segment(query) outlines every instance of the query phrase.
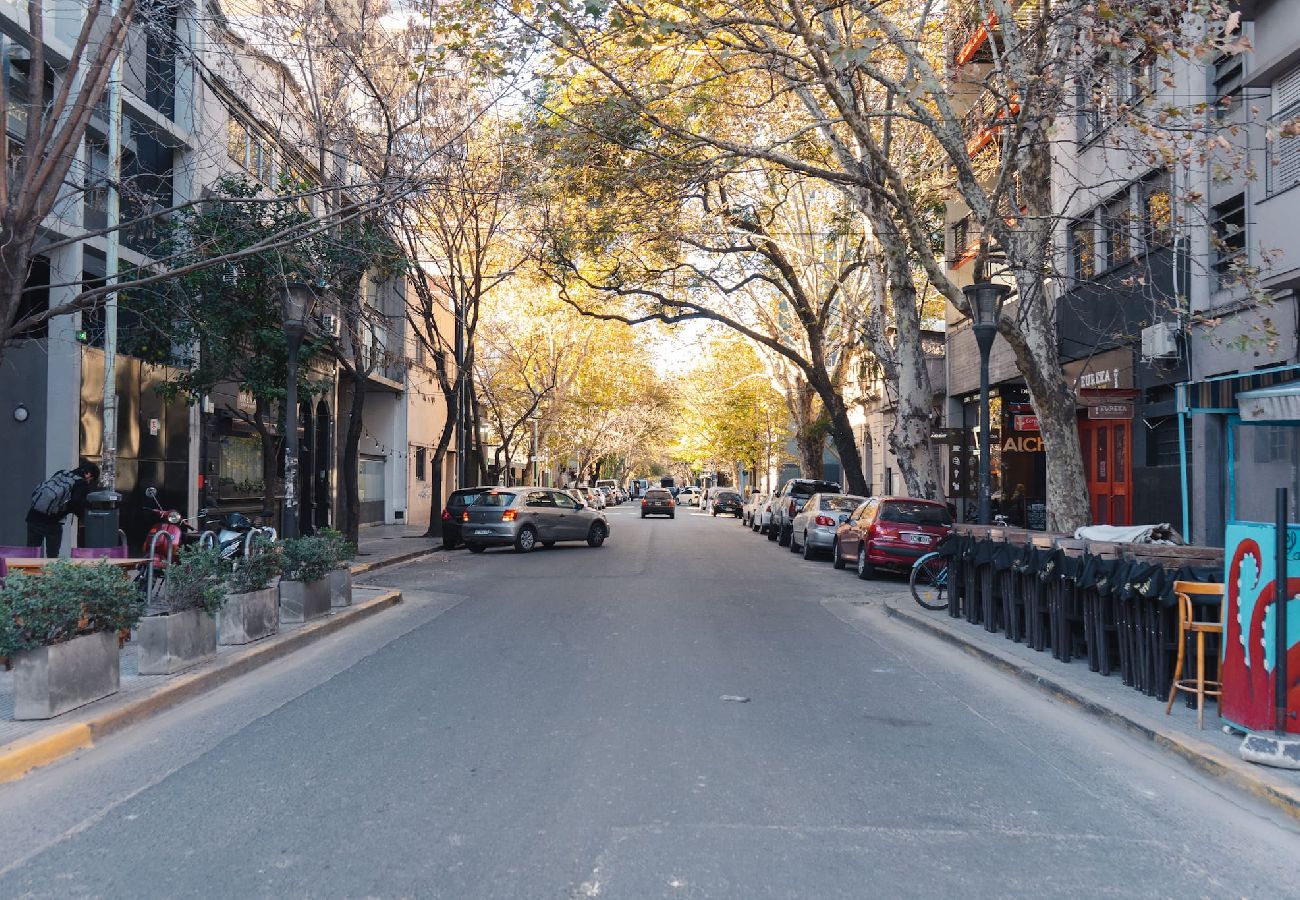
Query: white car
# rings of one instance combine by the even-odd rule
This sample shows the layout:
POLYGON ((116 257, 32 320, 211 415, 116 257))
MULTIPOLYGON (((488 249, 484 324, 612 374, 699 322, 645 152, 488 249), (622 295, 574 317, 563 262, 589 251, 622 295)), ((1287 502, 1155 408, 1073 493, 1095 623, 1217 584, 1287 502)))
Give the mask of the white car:
POLYGON ((772 514, 774 499, 774 495, 760 495, 755 505, 750 524, 752 530, 760 534, 767 534, 772 523, 772 514))
POLYGON ((697 487, 693 486, 689 486, 681 489, 676 499, 679 506, 700 506, 702 491, 697 487))
POLYGON ((605 497, 603 492, 587 486, 578 486, 572 489, 582 494, 584 502, 593 509, 603 510, 606 506, 605 497))
POLYGON ((767 500, 769 495, 764 494, 757 490, 751 490, 746 497, 743 507, 742 516, 742 521, 745 526, 755 527, 756 514, 761 508, 761 504, 767 500))

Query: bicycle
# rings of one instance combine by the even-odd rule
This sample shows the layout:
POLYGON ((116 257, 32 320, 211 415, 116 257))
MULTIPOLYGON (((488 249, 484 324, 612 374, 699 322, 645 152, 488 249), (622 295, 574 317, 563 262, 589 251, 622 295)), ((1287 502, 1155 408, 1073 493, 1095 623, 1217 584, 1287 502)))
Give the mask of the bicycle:
POLYGON ((938 552, 930 552, 917 559, 912 568, 909 579, 909 584, 913 597, 920 606, 928 610, 940 610, 948 608, 948 563, 938 552))

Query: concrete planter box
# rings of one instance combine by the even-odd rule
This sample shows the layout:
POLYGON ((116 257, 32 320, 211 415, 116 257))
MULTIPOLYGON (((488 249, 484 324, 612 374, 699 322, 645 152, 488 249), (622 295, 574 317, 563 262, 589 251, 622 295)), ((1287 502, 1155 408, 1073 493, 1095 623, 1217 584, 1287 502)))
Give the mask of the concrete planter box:
POLYGON ((335 608, 351 606, 353 601, 352 584, 352 574, 349 568, 331 570, 328 579, 330 590, 331 606, 335 608))
POLYGON ((115 632, 106 631, 78 637, 63 643, 21 652, 13 656, 15 700, 14 718, 18 720, 48 719, 119 691, 120 677, 118 638, 115 632))
POLYGON ((217 650, 217 622, 202 610, 192 609, 177 613, 142 618, 136 628, 137 654, 137 668, 140 675, 165 675, 178 672, 215 657, 217 650))
POLYGON ((330 579, 326 577, 312 582, 281 580, 279 587, 279 624, 300 624, 329 614, 331 609, 331 600, 330 579))
POLYGON ((259 591, 237 594, 228 594, 225 602, 217 617, 218 644, 223 645, 243 645, 277 633, 279 623, 278 590, 274 585, 259 591))

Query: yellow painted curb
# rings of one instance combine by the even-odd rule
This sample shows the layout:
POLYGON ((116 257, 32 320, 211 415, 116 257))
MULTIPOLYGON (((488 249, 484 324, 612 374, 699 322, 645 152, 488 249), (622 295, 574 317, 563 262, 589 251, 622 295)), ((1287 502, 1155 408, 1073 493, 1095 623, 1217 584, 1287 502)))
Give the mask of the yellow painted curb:
POLYGON ((54 733, 18 741, 0 748, 0 783, 17 780, 32 769, 49 764, 76 751, 93 747, 92 729, 88 723, 82 723, 69 726, 54 733))

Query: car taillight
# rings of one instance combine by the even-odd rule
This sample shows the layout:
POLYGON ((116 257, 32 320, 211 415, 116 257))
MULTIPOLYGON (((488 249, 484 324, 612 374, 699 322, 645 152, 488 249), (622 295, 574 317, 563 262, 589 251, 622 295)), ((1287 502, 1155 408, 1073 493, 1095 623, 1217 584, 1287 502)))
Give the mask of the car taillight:
POLYGON ((452 517, 449 509, 444 508, 441 517, 443 521, 450 521, 452 517))
POLYGON ((646 499, 642 499, 641 504, 643 507, 648 505, 648 501, 646 499))
POLYGON ((462 513, 461 521, 465 522, 471 521, 467 510, 462 513))
POLYGON ((828 516, 818 515, 815 519, 815 524, 819 526, 827 527, 836 525, 835 520, 828 516))
POLYGON ((877 524, 872 527, 873 536, 893 540, 897 540, 900 536, 900 532, 898 528, 877 524))
POLYGON ((511 522, 516 520, 517 516, 517 510, 513 509, 508 509, 503 512, 502 517, 502 522, 511 522))
POLYGON ((796 505, 794 500, 791 500, 789 504, 789 515, 794 516, 796 513, 796 505))

